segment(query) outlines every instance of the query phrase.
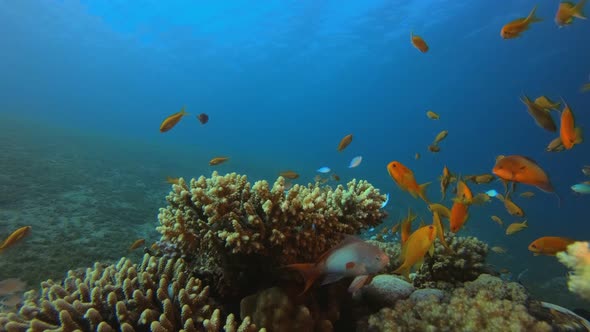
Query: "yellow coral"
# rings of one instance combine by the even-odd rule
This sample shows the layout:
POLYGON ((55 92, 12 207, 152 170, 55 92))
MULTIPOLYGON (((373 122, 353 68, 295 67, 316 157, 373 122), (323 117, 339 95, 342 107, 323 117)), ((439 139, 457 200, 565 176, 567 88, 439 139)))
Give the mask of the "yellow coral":
POLYGON ((589 242, 576 242, 568 246, 567 252, 561 252, 556 255, 559 261, 571 269, 573 269, 573 273, 568 276, 568 288, 573 292, 578 294, 584 298, 590 300, 590 255, 589 242))

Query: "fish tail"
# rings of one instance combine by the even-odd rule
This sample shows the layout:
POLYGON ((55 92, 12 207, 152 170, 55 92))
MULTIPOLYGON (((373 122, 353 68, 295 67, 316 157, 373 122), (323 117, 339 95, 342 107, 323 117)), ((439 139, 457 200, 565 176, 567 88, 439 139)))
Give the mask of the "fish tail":
POLYGON ((298 271, 302 276, 305 282, 305 286, 303 290, 300 294, 304 294, 313 284, 316 280, 320 277, 321 273, 320 269, 317 268, 316 264, 310 263, 300 263, 298 264, 291 264, 283 267, 290 269, 298 271))
POLYGON ((537 5, 535 5, 535 6, 532 10, 529 15, 526 19, 527 22, 532 23, 539 22, 543 20, 541 19, 535 15, 537 7, 537 5))
POLYGON ((410 272, 410 268, 406 267, 405 264, 402 264, 399 268, 392 272, 394 274, 399 274, 403 276, 404 276, 405 279, 410 280, 409 274, 410 272))
POLYGON ((431 182, 429 182, 419 185, 418 196, 424 200, 425 202, 430 204, 430 202, 426 196, 426 190, 429 184, 430 186, 431 182))
POLYGON ((572 15, 577 18, 581 19, 585 19, 588 18, 584 15, 583 10, 587 0, 581 0, 574 6, 573 10, 572 15))
POLYGON ((186 106, 183 106, 181 110, 181 114, 184 116, 186 116, 190 114, 186 112, 186 106))

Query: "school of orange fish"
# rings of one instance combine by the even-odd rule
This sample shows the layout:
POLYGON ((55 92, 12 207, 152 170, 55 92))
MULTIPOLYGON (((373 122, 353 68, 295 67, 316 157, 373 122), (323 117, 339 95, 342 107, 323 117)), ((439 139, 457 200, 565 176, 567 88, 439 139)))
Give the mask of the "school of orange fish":
MULTIPOLYGON (((534 161, 524 156, 513 155, 509 156, 498 156, 490 174, 456 176, 444 165, 440 179, 441 202, 445 201, 448 187, 455 182, 451 209, 440 203, 433 203, 427 198, 426 189, 430 183, 418 184, 412 170, 398 161, 391 161, 386 168, 390 176, 400 189, 425 202, 432 213, 433 222, 429 226, 423 223, 412 232, 412 223, 417 217, 409 209, 407 217, 390 228, 383 228, 380 235, 400 233, 402 248, 400 257, 401 265, 393 272, 408 277, 412 268, 420 265, 427 253, 434 254, 434 240, 438 239, 448 252, 452 252, 445 239, 445 229, 442 220, 448 220, 450 232, 458 233, 469 219, 469 211, 473 206, 487 203, 494 197, 502 202, 510 215, 523 218, 526 214, 513 200, 517 184, 533 186, 545 192, 555 193, 554 187, 544 170, 534 161), (503 182, 505 190, 502 195, 493 190, 474 195, 467 181, 476 185, 493 181, 497 178, 503 182)), ((355 277, 349 289, 353 291, 361 287, 371 273, 376 273, 389 263, 389 258, 375 246, 355 238, 350 237, 323 255, 314 263, 293 264, 288 267, 301 272, 305 280, 304 293, 321 276, 328 275, 322 284, 330 283, 345 277, 355 277)), ((546 151, 553 152, 568 150, 583 142, 582 129, 576 123, 572 109, 565 101, 555 102, 546 96, 540 96, 533 101, 526 95, 520 97, 537 126, 555 134, 558 129, 552 115, 553 110, 560 115, 559 135, 548 144, 546 151)), ((557 236, 543 236, 532 242, 527 248, 536 255, 553 255, 566 249, 574 240, 557 236)), ((503 39, 517 38, 530 28, 531 24, 543 21, 536 14, 536 5, 528 15, 505 24, 499 33, 503 39)), ((576 4, 569 2, 560 2, 554 21, 559 26, 571 25, 576 19, 584 19, 583 10, 587 0, 581 0, 576 4)), ((31 225, 17 229, 0 244, 0 252, 14 245, 31 233, 31 225)), ((170 130, 188 114, 183 106, 180 112, 170 115, 161 123, 160 132, 164 133, 170 130)), ((410 32, 410 43, 423 54, 429 51, 429 46, 422 37, 410 32)), ((442 130, 427 149, 434 154, 440 152, 440 143, 448 136, 448 130, 442 130)), ((510 235, 529 227, 525 221, 511 223, 506 229, 506 235, 510 235)), ((572 190, 585 194, 590 193, 590 180, 573 186, 572 190)), ((337 147, 337 151, 342 151, 351 144, 353 137, 351 133, 342 138, 337 147)), ((290 181, 299 178, 299 173, 287 169, 279 174, 290 181)), ((230 157, 220 156, 211 159, 208 164, 214 166, 228 161, 230 157)), ((128 250, 134 250, 145 245, 145 239, 137 239, 128 250)), ((195 116, 201 124, 206 124, 210 118, 206 113, 195 116)), ((440 115, 430 110, 426 112, 427 119, 438 120, 440 115)), ((362 157, 353 158, 349 167, 355 167, 360 164, 362 157)), ((503 220, 494 214, 490 219, 503 227, 503 220)), ((534 196, 533 192, 528 191, 518 194, 522 198, 530 198, 534 196)), ((499 254, 507 252, 504 248, 496 246, 490 249, 499 254)), ((318 175, 315 180, 321 184, 329 180, 318 175)), ((582 92, 590 91, 590 82, 581 87, 582 92)), ((178 178, 167 177, 167 182, 177 184, 178 178)), ((584 175, 590 176, 590 166, 584 166, 584 175)), ((322 167, 317 172, 330 173, 330 168, 322 167)), ((332 180, 339 181, 338 175, 331 173, 332 180)), ((415 159, 419 159, 421 154, 415 153, 415 159)))

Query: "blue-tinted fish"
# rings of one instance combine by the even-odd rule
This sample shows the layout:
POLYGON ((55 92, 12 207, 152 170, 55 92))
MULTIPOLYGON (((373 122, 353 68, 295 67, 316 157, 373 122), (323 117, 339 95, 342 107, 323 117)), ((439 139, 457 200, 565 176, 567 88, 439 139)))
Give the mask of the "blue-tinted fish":
POLYGON ((332 170, 328 167, 322 167, 318 169, 317 168, 317 172, 322 173, 328 173, 332 170))
POLYGON ((488 196, 492 197, 496 197, 498 194, 498 192, 496 190, 492 189, 493 190, 489 190, 485 192, 488 196))
POLYGON ((572 185, 571 188, 574 192, 581 194, 590 194, 590 181, 586 181, 578 184, 572 185))
POLYGON ((387 193, 386 196, 386 200, 382 203, 381 208, 384 208, 388 204, 390 196, 389 197, 389 193, 387 193))
POLYGON ((354 168, 360 165, 362 161, 362 156, 356 156, 350 161, 349 168, 354 168))

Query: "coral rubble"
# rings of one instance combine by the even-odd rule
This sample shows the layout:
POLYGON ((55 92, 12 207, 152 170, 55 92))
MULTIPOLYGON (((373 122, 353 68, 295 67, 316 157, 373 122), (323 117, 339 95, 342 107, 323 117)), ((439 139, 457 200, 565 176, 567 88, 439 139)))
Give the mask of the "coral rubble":
POLYGON ((181 256, 194 266, 198 267, 197 275, 206 279, 208 274, 213 274, 210 282, 219 294, 247 288, 249 292, 259 287, 251 287, 256 283, 264 283, 262 278, 273 274, 282 265, 298 262, 311 262, 340 241, 342 234, 357 234, 363 229, 379 224, 387 215, 379 208, 386 197, 367 182, 353 180, 345 186, 339 185, 334 189, 311 184, 307 186, 296 185, 285 192, 285 180, 280 176, 272 186, 266 181, 258 181, 251 186, 246 177, 233 173, 222 176, 214 172, 210 178, 202 176, 187 183, 182 178, 166 198, 169 205, 165 208, 161 208, 158 217, 160 225, 157 229, 162 235, 159 243, 160 251, 181 256))
POLYGON ((485 260, 488 250, 488 245, 474 237, 458 237, 447 232, 446 238, 449 245, 453 250, 453 253, 449 253, 437 240, 435 243, 435 252, 433 256, 426 256, 424 263, 417 273, 414 279, 414 283, 415 287, 428 288, 449 289, 460 286, 463 282, 475 280, 480 274, 488 272, 485 264, 485 260))
POLYGON ((571 269, 573 269, 573 273, 568 276, 568 288, 573 292, 578 294, 583 298, 590 300, 590 242, 576 242, 568 246, 567 252, 561 252, 556 255, 559 261, 571 269))
POLYGON ((203 285, 199 279, 187 275, 184 262, 179 259, 155 258, 146 254, 140 265, 133 264, 127 259, 123 258, 115 265, 95 264, 94 268, 89 268, 84 271, 70 271, 63 282, 57 283, 51 280, 42 283, 40 295, 35 291, 26 292, 24 304, 17 313, 0 313, 0 332, 25 331, 61 331, 65 332, 78 330, 103 332, 112 331, 130 332, 135 331, 219 331, 222 327, 227 331, 257 331, 247 318, 240 325, 231 313, 224 321, 220 310, 209 296, 209 287, 203 285))
POLYGON ((418 297, 397 301, 393 307, 384 308, 369 317, 367 326, 360 326, 360 330, 379 331, 540 331, 552 331, 551 326, 545 322, 537 319, 528 313, 528 298, 524 289, 521 285, 514 283, 506 283, 498 278, 483 274, 473 282, 466 282, 465 287, 456 289, 448 296, 442 298, 438 296, 418 297))

